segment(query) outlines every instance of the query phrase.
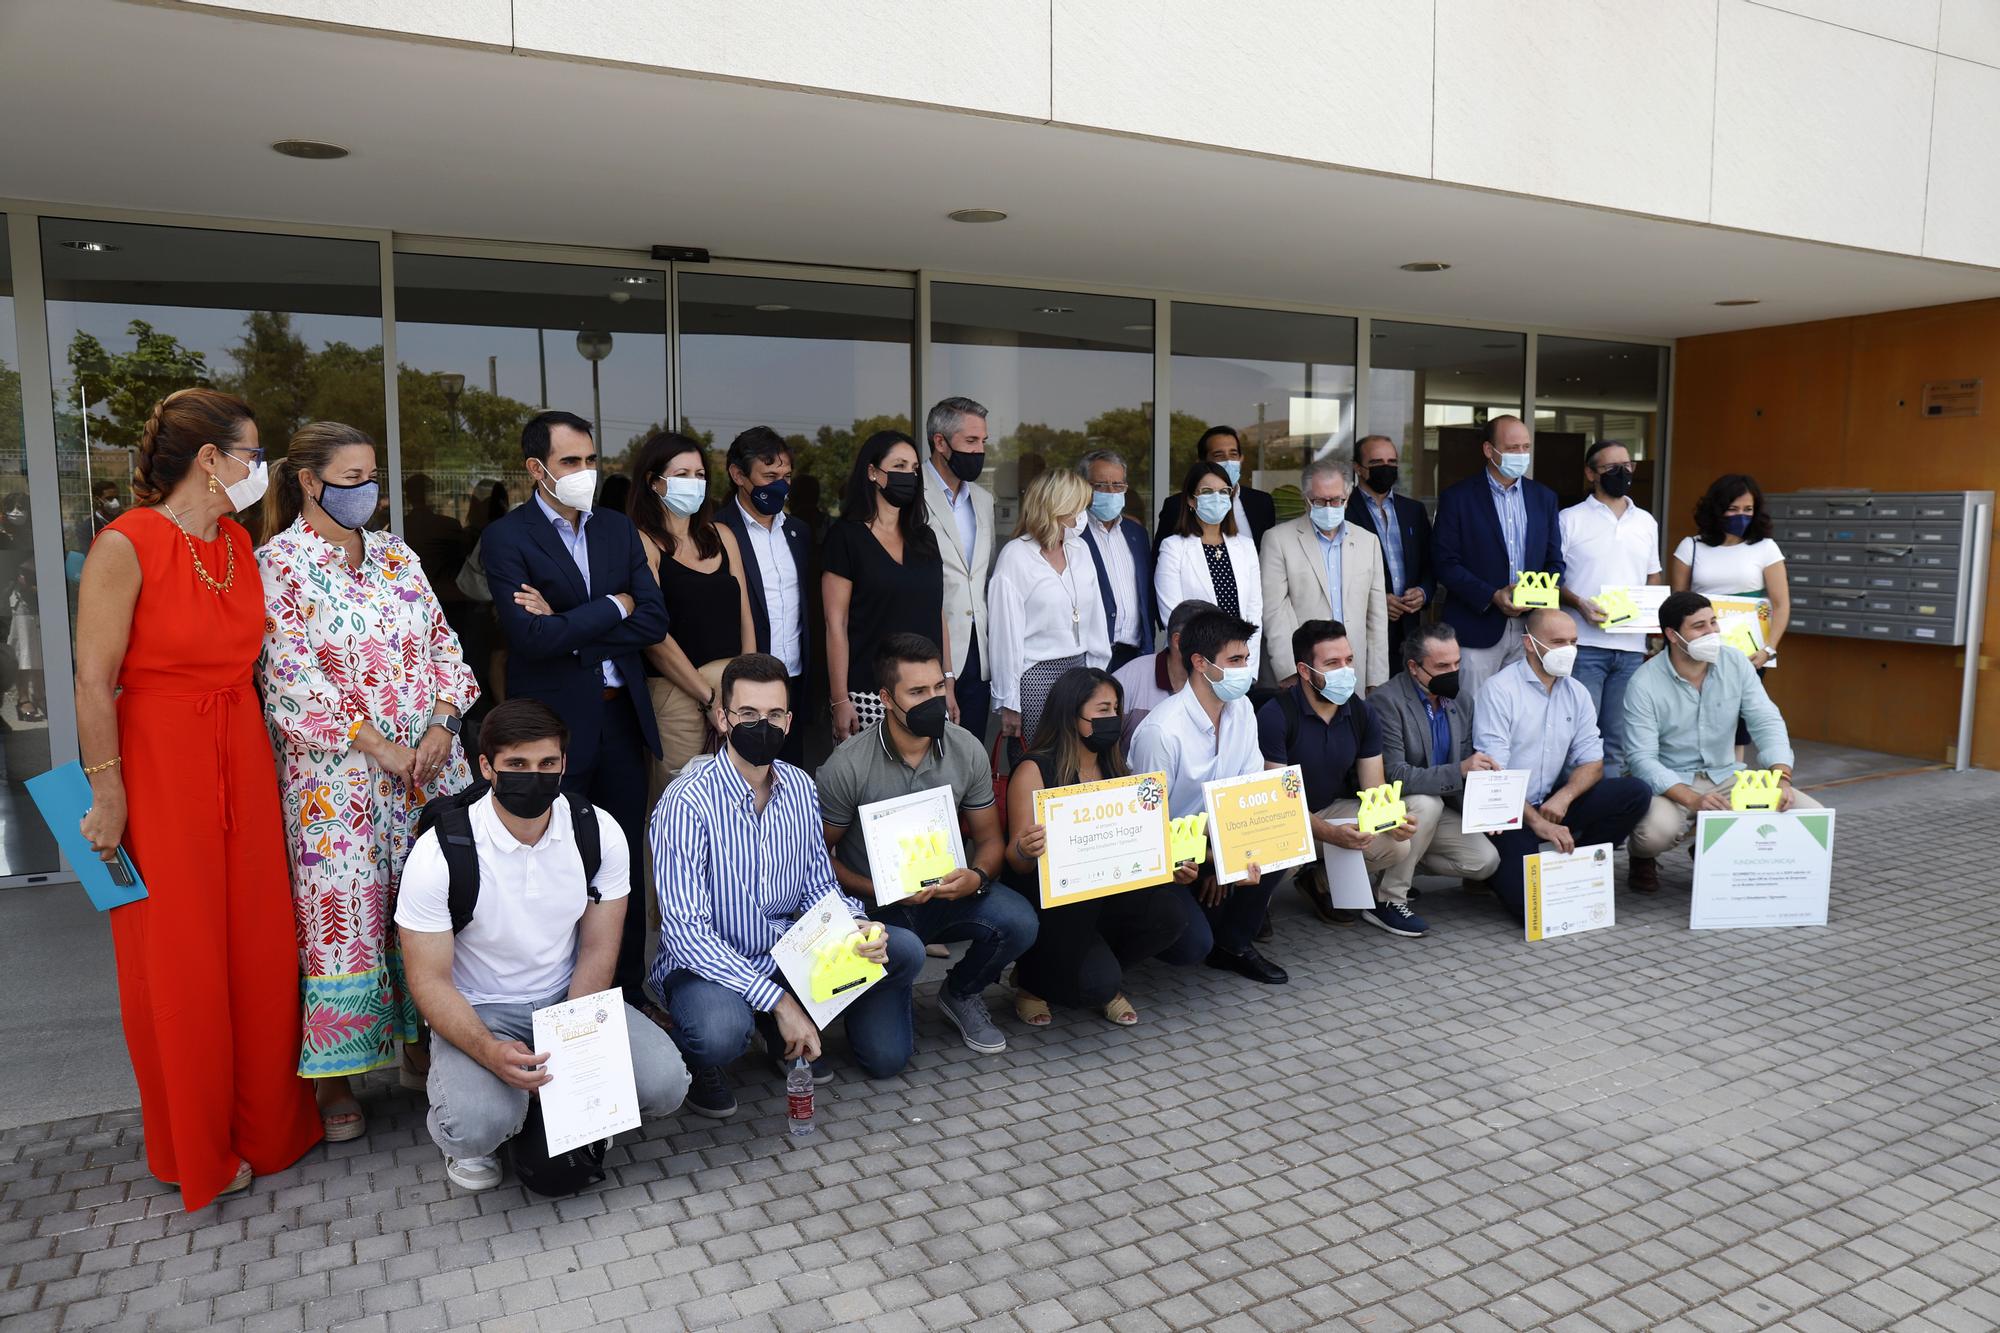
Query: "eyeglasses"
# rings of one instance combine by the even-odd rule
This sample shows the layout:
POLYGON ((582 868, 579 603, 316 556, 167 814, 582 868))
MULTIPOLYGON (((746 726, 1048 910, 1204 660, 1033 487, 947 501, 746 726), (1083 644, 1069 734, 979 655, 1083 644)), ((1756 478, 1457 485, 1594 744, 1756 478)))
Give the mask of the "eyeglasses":
POLYGON ((247 460, 250 465, 254 466, 265 461, 265 449, 261 446, 232 446, 217 446, 224 453, 234 455, 247 455, 247 460))
POLYGON ((1129 488, 1126 482, 1108 483, 1093 483, 1093 490, 1099 493, 1114 494, 1123 494, 1128 492, 1129 488))
POLYGON ((788 722, 792 715, 792 710, 785 708, 774 709, 763 712, 747 708, 729 710, 725 715, 733 725, 750 725, 760 721, 767 721, 777 725, 782 725, 788 722))

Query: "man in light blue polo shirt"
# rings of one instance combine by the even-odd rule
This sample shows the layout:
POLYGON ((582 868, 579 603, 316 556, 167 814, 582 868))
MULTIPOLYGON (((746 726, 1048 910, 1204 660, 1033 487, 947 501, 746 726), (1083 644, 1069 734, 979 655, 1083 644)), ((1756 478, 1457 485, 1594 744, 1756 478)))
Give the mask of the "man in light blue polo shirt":
POLYGON ((1525 658, 1502 669, 1485 684, 1476 702, 1474 746, 1504 768, 1530 771, 1522 829, 1490 835, 1501 862, 1489 883, 1516 919, 1524 919, 1524 857, 1537 853, 1545 842, 1564 854, 1580 846, 1624 841, 1648 807, 1652 791, 1637 778, 1603 778, 1603 745, 1588 691, 1571 677, 1577 654, 1577 629, 1565 611, 1539 608, 1523 618, 1525 658))

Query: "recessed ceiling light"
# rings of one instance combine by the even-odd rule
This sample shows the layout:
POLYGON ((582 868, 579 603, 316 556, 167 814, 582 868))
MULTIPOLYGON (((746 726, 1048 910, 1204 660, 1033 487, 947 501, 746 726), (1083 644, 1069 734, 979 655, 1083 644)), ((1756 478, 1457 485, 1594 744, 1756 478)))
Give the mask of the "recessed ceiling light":
POLYGON ((1384 332, 1375 332, 1371 335, 1373 339, 1381 340, 1385 340, 1390 336, 1384 332))
POLYGON ((347 148, 327 142, 304 139, 285 139, 274 142, 271 146, 273 150, 285 156, 306 160, 333 160, 343 158, 350 154, 347 148))
POLYGON ((1759 298, 1734 298, 1714 301, 1714 305, 1722 307, 1735 307, 1755 305, 1761 303, 1759 298))
POLYGON ((84 239, 63 241, 59 243, 65 248, 83 252, 100 253, 116 251, 123 248, 115 244, 100 241, 84 239))
POLYGON ((1430 273, 1445 271, 1452 267, 1451 263, 1445 261, 1427 260, 1410 262, 1400 265, 1401 270, 1409 272, 1430 273))
POLYGON ((1075 313, 1075 309, 1071 307, 1047 305, 1034 307, 1033 312, 1038 314, 1055 316, 1075 313))
POLYGON ((1006 220, 1008 214, 1003 211, 987 208, 965 208, 950 212, 946 216, 953 221, 963 223, 992 223, 1006 220))
POLYGON ((777 313, 789 311, 793 308, 785 303, 760 303, 753 308, 757 311, 767 313, 777 313))
POLYGON ((636 286, 648 285, 656 281, 652 275, 626 275, 620 279, 625 285, 636 286))
POLYGON ((1518 345, 1513 342, 1488 342, 1481 345, 1483 348, 1493 350, 1512 350, 1518 345))
POLYGON ((1144 331, 1151 331, 1154 326, 1150 323, 1135 323, 1122 326, 1125 331, 1139 332, 1144 331))

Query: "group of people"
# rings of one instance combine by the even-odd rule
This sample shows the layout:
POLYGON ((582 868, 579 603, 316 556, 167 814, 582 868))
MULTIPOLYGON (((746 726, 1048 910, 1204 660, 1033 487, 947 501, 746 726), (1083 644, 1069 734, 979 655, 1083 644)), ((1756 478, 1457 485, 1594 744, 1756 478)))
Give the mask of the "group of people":
POLYGON ((1631 890, 1657 889, 1656 858, 1687 835, 1698 810, 1724 807, 1747 741, 1791 789, 1785 725, 1758 681, 1784 629, 1783 569, 1753 480, 1722 478, 1696 509, 1700 534, 1677 548, 1655 656, 1641 636, 1604 634, 1600 589, 1661 581, 1657 523, 1632 502, 1630 453, 1599 441, 1585 465, 1591 496, 1567 509, 1527 474, 1531 435, 1516 417, 1486 423, 1483 471, 1443 492, 1435 515, 1402 493, 1397 442, 1378 435, 1304 470, 1305 515, 1289 521, 1244 476, 1241 436, 1214 426, 1151 534, 1127 509, 1128 463, 1107 449, 1029 483, 1012 537, 996 541, 985 407, 952 397, 930 409, 923 438, 882 430, 858 450, 838 517, 821 537, 787 511, 792 449, 769 428, 746 430, 718 461, 690 437, 661 431, 634 451, 623 513, 601 506, 599 445, 580 416, 541 412, 521 432, 532 497, 483 526, 478 557, 507 657, 505 688, 468 753, 460 734, 481 690, 416 552, 372 523, 382 496, 375 442, 349 425, 310 423, 269 463, 248 403, 196 387, 163 398, 143 430, 130 510, 107 515, 82 571, 77 651, 79 741, 94 800, 82 830, 101 855, 131 852, 149 896, 112 912, 124 1025, 141 1091, 149 1166, 195 1209, 297 1159, 312 1143, 366 1132, 354 1078, 387 1066, 429 1097, 429 1127, 457 1186, 490 1189, 548 1071, 531 1038, 535 1008, 616 987, 624 996, 641 1108, 727 1117, 737 1109, 726 1071, 759 1034, 767 1059, 833 1077, 822 1036, 774 963, 772 947, 803 911, 830 895, 871 931, 861 949, 886 973, 841 1016, 854 1064, 871 1079, 897 1074, 913 1054, 912 990, 927 952, 964 944, 938 990, 937 1010, 976 1053, 1007 1049, 987 993, 1007 981, 1018 1023, 1042 1028, 1064 1007, 1136 1024, 1125 973, 1142 960, 1220 968, 1269 985, 1289 979, 1263 952, 1277 888, 1294 882, 1320 921, 1349 924, 1313 870, 1224 882, 1192 860, 1154 887, 1045 910, 1037 893, 1037 790, 1158 770, 1175 818, 1201 809, 1203 782, 1298 764, 1317 840, 1363 853, 1378 901, 1358 918, 1401 938, 1423 937, 1415 874, 1482 883, 1518 918, 1524 858, 1545 844, 1625 843, 1631 890), (859 819, 869 804, 948 786, 964 832, 965 864, 917 896, 879 904, 859 819), (1468 835, 1458 809, 1468 772, 1512 768, 1530 772, 1523 829, 1468 835), (1759 660, 1724 647, 1706 593, 1768 595, 1777 617, 1759 660), (1362 835, 1353 822, 1363 789, 1402 781, 1408 816, 1396 830, 1362 835), (1521 611, 1510 595, 1520 570, 1560 572, 1565 610, 1521 611), (804 740, 822 705, 835 749, 809 774, 804 740), (1003 800, 988 733, 1013 751, 1003 800), (262 505, 261 546, 229 515, 262 505))

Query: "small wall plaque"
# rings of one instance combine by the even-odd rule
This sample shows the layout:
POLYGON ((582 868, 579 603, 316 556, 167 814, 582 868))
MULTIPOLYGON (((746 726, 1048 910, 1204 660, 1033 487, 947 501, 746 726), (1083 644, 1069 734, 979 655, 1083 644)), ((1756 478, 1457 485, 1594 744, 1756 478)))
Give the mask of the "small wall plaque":
POLYGON ((1923 384, 1922 399, 1922 415, 1928 418, 1973 417, 1980 414, 1982 381, 1977 378, 1927 382, 1923 384))

